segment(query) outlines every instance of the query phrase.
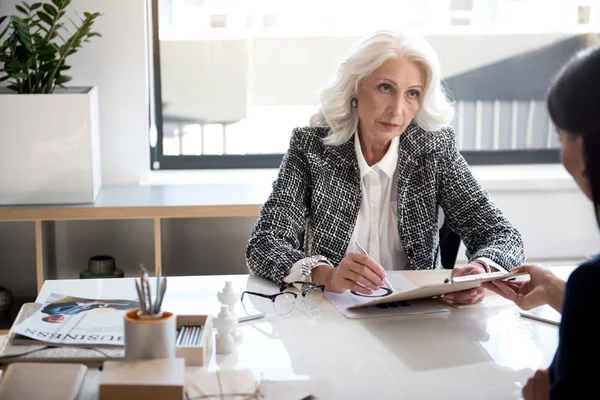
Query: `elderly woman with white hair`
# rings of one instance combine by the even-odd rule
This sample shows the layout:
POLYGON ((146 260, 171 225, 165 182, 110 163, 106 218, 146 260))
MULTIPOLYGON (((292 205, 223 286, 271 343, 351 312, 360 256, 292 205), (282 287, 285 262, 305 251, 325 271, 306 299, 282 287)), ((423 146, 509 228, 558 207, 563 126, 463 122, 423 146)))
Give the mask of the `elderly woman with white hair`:
MULTIPOLYGON (((419 270, 440 268, 439 217, 441 209, 446 222, 461 238, 467 249, 468 264, 454 267, 452 276, 483 273, 495 270, 508 270, 524 262, 524 249, 520 234, 509 222, 474 178, 456 145, 454 131, 448 126, 455 112, 442 87, 438 57, 425 39, 387 31, 379 31, 359 42, 345 59, 331 83, 321 91, 321 110, 311 117, 310 126, 295 129, 270 195, 262 207, 246 250, 247 263, 252 272, 277 283, 303 281, 324 285, 326 291, 340 293, 348 289, 368 296, 383 286, 387 270, 419 270)), ((484 298, 484 288, 445 295, 447 299, 463 304, 477 303, 484 298)))

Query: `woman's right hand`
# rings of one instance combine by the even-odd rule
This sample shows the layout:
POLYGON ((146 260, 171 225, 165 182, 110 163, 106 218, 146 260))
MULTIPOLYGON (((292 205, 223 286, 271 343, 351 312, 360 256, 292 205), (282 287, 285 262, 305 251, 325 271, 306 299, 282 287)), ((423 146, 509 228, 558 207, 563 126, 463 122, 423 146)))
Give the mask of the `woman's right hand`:
POLYGON ((564 282, 547 269, 537 265, 524 265, 512 269, 511 272, 525 272, 529 274, 531 280, 525 281, 495 281, 484 284, 484 287, 512 301, 519 307, 524 310, 528 310, 542 305, 549 304, 556 309, 561 307, 564 290, 564 282))
POLYGON ((386 271, 376 262, 368 256, 356 253, 348 253, 335 269, 329 266, 318 266, 312 270, 313 281, 325 285, 325 290, 330 292, 341 293, 347 290, 353 290, 359 293, 368 295, 373 293, 373 290, 377 290, 384 285, 383 279, 386 275, 386 271))

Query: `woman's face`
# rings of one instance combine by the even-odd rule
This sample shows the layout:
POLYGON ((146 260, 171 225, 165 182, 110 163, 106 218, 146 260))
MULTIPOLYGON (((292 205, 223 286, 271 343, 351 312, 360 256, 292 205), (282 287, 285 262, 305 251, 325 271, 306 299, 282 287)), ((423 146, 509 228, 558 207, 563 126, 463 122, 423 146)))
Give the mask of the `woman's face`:
POLYGON ((357 98, 357 109, 359 117, 359 125, 360 133, 376 140, 390 140, 402 133, 413 119, 420 108, 421 100, 425 85, 423 72, 417 63, 401 58, 396 58, 387 62, 360 83, 357 98))
POLYGON ((583 137, 580 135, 573 135, 559 129, 557 130, 561 143, 561 162, 567 171, 572 177, 587 197, 592 201, 592 196, 590 184, 585 172, 585 167, 583 147, 583 137))

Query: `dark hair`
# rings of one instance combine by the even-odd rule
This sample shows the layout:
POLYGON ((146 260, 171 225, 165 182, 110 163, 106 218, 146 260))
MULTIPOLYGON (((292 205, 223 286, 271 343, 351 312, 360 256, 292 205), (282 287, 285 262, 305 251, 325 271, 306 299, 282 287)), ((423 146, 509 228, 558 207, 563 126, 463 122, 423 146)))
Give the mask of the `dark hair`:
POLYGON ((591 187, 592 198, 595 206, 596 218, 600 226, 600 216, 598 210, 600 203, 600 47, 593 47, 579 52, 566 64, 558 74, 550 88, 547 99, 548 112, 555 127, 574 137, 583 136, 583 145, 585 172, 591 187))

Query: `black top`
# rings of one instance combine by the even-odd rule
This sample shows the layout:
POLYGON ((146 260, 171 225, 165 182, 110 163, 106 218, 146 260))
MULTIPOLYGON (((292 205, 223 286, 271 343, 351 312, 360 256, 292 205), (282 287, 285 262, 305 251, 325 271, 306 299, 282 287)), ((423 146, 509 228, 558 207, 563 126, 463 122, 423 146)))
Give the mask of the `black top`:
POLYGON ((578 267, 570 276, 567 282, 559 331, 559 345, 552 363, 549 369, 550 391, 550 399, 600 398, 600 386, 596 380, 598 376, 598 369, 597 364, 600 360, 600 344, 598 340, 598 332, 595 328, 598 324, 596 320, 600 314, 600 254, 594 258, 578 267))

